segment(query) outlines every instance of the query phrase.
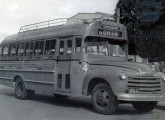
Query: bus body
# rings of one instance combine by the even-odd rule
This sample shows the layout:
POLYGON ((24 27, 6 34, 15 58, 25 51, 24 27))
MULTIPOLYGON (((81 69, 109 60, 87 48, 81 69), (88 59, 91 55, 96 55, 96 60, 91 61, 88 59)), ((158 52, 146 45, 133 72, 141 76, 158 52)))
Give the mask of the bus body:
POLYGON ((119 101, 124 101, 131 102, 135 108, 135 109, 140 110, 135 103, 148 105, 154 108, 157 101, 165 100, 164 91, 165 93, 165 81, 164 83, 165 76, 160 73, 158 74, 153 73, 152 69, 147 65, 138 63, 128 62, 127 55, 128 57, 128 41, 126 29, 124 25, 114 22, 106 20, 91 20, 93 21, 80 20, 79 22, 67 23, 63 25, 47 27, 45 28, 29 30, 27 26, 20 30, 21 31, 17 34, 6 38, 0 43, 0 84, 15 88, 16 97, 23 100, 28 92, 41 91, 55 94, 56 95, 70 96, 74 97, 92 95, 92 102, 97 112, 104 114, 110 114, 114 112, 119 101), (113 107, 111 111, 109 107, 113 107), (112 104, 108 105, 112 102, 112 104))

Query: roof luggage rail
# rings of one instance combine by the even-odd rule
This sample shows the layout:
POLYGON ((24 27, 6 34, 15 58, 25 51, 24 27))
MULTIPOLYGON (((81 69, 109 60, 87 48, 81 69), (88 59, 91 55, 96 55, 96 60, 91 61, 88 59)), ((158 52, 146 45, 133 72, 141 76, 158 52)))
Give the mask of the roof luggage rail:
POLYGON ((22 26, 19 31, 19 33, 23 32, 27 32, 28 31, 40 29, 49 27, 63 25, 67 23, 72 23, 83 22, 85 23, 89 21, 104 20, 109 20, 115 22, 120 23, 120 10, 118 7, 116 16, 114 15, 112 15, 104 13, 99 12, 93 13, 80 13, 70 18, 63 18, 55 19, 47 21, 36 23, 28 25, 22 26), (113 17, 113 21, 112 19, 113 17))
POLYGON ((28 31, 33 30, 44 28, 49 27, 63 25, 67 23, 67 19, 65 18, 58 18, 60 19, 55 19, 47 21, 36 23, 28 25, 23 26, 20 28, 19 33, 28 31))

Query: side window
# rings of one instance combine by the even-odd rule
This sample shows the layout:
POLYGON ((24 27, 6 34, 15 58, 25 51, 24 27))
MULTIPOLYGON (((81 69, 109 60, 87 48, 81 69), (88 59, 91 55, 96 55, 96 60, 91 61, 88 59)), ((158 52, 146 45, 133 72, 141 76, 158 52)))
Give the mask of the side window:
POLYGON ((73 41, 69 40, 67 42, 67 54, 71 54, 72 52, 72 42, 73 41))
POLYGON ((9 56, 11 57, 12 55, 12 57, 16 55, 16 44, 12 44, 14 45, 9 45, 9 56))
POLYGON ((76 43, 75 50, 73 51, 78 52, 82 51, 81 50, 81 46, 82 40, 81 38, 76 38, 76 43))
POLYGON ((24 50, 24 43, 19 43, 21 44, 17 44, 17 56, 23 56, 24 50))
POLYGON ((3 46, 2 49, 2 56, 6 57, 8 54, 8 46, 3 46))
POLYGON ((51 55, 55 54, 56 42, 56 40, 48 40, 46 41, 45 50, 45 54, 47 55, 51 55))
POLYGON ((0 45, 0 57, 2 54, 2 47, 0 45))
POLYGON ((25 46, 25 53, 24 53, 26 57, 27 55, 28 57, 29 53, 30 48, 29 50, 30 47, 30 43, 26 43, 25 46))
POLYGON ((34 42, 30 42, 32 43, 26 43, 25 48, 25 56, 31 56, 33 52, 33 50, 34 42))
POLYGON ((60 45, 59 52, 60 55, 63 55, 64 51, 64 41, 60 41, 60 45))
POLYGON ((31 56, 33 54, 34 42, 32 42, 30 43, 29 54, 31 56))
POLYGON ((43 55, 44 41, 37 41, 39 42, 35 42, 34 53, 36 55, 43 55))

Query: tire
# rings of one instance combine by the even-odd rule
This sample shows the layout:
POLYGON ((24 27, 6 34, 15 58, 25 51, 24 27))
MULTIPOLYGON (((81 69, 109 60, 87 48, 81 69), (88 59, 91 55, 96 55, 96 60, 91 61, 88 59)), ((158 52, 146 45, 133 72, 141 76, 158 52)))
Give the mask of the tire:
POLYGON ((56 94, 52 94, 55 96, 55 99, 62 100, 64 100, 68 98, 68 96, 56 94))
POLYGON ((33 97, 35 92, 34 90, 27 90, 25 87, 23 80, 21 78, 17 78, 16 80, 15 87, 15 97, 21 100, 22 100, 33 97))
POLYGON ((104 114, 108 115, 112 114, 117 110, 118 104, 117 98, 113 93, 111 89, 108 85, 104 83, 99 83, 101 84, 97 84, 94 88, 92 92, 92 104, 94 108, 96 111, 97 112, 101 114, 104 114))
POLYGON ((156 107, 158 102, 133 102, 132 104, 135 109, 140 113, 146 113, 151 111, 156 107))

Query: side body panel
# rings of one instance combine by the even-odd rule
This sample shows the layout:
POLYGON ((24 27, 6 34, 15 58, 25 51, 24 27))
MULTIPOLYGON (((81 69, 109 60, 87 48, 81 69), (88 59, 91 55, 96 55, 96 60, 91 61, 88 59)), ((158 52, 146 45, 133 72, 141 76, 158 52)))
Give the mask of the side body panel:
POLYGON ((45 92, 53 92, 54 86, 54 77, 55 79, 54 64, 55 62, 51 60, 51 61, 44 60, 42 61, 14 61, 2 62, 1 60, 0 69, 0 84, 2 84, 6 85, 10 87, 13 87, 13 82, 15 77, 18 76, 22 78, 25 83, 26 88, 28 89, 37 90, 45 92))

